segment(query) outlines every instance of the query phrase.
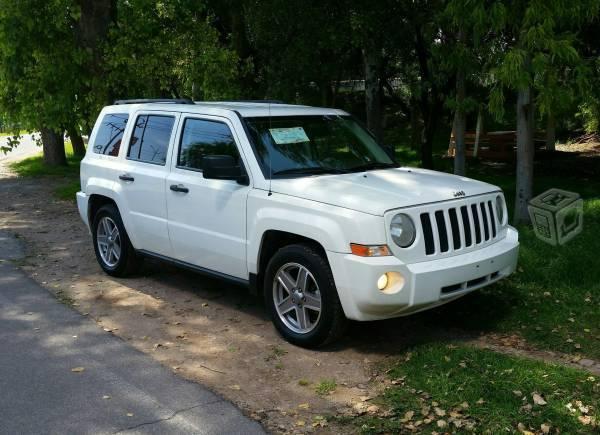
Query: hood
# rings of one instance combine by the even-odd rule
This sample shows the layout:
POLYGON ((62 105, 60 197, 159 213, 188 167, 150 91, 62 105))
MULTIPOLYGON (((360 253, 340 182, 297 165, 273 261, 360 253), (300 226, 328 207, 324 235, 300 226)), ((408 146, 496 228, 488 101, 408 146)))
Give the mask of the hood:
POLYGON ((337 175, 324 175, 285 179, 273 179, 271 188, 273 192, 293 196, 376 215, 382 216, 388 210, 422 204, 444 201, 499 191, 499 188, 490 184, 467 178, 446 173, 414 168, 396 168, 337 175))

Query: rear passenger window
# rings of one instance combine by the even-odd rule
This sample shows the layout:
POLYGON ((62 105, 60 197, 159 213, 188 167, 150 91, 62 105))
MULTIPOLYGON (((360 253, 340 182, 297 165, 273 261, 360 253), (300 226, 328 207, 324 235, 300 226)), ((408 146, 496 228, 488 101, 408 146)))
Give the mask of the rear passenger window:
POLYGON ((219 155, 228 155, 234 157, 239 164, 239 153, 231 132, 228 126, 221 122, 212 121, 189 118, 185 120, 182 134, 178 158, 178 167, 189 169, 198 170, 202 170, 202 160, 204 156, 219 155))
POLYGON ((174 117, 158 115, 142 115, 137 118, 133 133, 130 142, 129 150, 127 155, 128 159, 161 165, 165 165, 169 143, 174 123, 174 117))
POLYGON ((128 120, 128 114, 106 114, 102 120, 92 148, 94 153, 113 156, 118 156, 124 131, 128 120))

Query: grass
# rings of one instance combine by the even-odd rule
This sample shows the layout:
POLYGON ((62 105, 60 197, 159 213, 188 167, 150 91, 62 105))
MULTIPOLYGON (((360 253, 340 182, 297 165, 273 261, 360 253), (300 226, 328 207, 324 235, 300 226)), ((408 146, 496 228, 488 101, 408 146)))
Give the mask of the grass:
POLYGON ((319 382, 315 387, 315 392, 320 395, 327 395, 333 392, 337 388, 337 384, 335 380, 336 379, 324 379, 319 382))
POLYGON ((18 176, 25 177, 45 177, 62 178, 60 185, 56 188, 54 192, 57 198, 64 200, 69 200, 74 201, 76 192, 80 190, 79 171, 79 165, 81 157, 74 155, 70 141, 66 141, 65 147, 67 158, 67 166, 48 166, 44 164, 42 153, 10 164, 10 168, 17 173, 18 176))
POLYGON ((462 346, 456 346, 440 343, 434 343, 415 348, 404 356, 403 360, 385 367, 391 385, 377 401, 384 407, 391 409, 391 416, 364 416, 351 420, 341 420, 356 425, 365 433, 407 433, 415 431, 424 433, 469 432, 493 434, 523 432, 543 433, 542 425, 552 433, 593 433, 595 422, 600 422, 600 380, 584 372, 550 364, 501 355, 491 351, 462 346))

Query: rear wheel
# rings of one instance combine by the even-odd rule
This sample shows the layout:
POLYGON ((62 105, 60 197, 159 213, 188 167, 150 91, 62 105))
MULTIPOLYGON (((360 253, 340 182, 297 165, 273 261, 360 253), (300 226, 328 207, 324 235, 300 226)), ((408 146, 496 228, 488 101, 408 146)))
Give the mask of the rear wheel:
POLYGON ((279 250, 269 262, 265 275, 264 291, 266 304, 276 328, 289 342, 305 347, 317 347, 333 341, 343 333, 347 322, 342 309, 329 265, 320 253, 308 244, 286 246, 279 250))
POLYGON ((138 268, 140 261, 129 239, 116 206, 109 204, 100 208, 94 217, 92 225, 92 232, 95 252, 98 263, 107 274, 114 276, 123 277, 134 273, 138 268))

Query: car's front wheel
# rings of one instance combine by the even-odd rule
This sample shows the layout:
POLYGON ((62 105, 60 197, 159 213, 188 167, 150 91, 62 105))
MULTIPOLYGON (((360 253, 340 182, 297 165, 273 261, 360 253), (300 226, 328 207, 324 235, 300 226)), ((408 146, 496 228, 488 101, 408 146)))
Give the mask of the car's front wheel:
POLYGON ((340 303, 331 270, 325 258, 311 246, 302 244, 285 246, 275 254, 269 263, 265 275, 264 291, 266 306, 278 331, 290 342, 305 347, 316 347, 330 342, 338 338, 343 332, 347 322, 340 303))
POLYGON ((98 263, 107 274, 114 276, 123 277, 132 274, 137 270, 140 261, 128 237, 118 210, 115 205, 109 204, 101 207, 94 217, 92 225, 92 232, 95 252, 98 263))

